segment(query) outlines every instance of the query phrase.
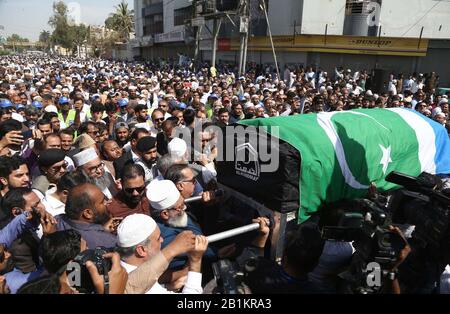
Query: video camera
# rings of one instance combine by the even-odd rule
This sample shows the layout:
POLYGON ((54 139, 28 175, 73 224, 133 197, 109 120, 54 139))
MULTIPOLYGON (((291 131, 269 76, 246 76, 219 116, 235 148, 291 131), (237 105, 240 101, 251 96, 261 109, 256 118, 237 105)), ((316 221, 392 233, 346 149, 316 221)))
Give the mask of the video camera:
POLYGON ((111 270, 112 264, 111 260, 103 258, 103 254, 109 253, 113 251, 113 249, 109 249, 102 247, 98 247, 95 249, 89 249, 82 252, 76 256, 73 262, 80 265, 80 279, 81 277, 80 286, 76 288, 80 293, 84 293, 88 294, 95 293, 95 288, 90 274, 86 266, 86 262, 90 261, 94 263, 100 275, 104 275, 105 289, 105 293, 108 293, 108 289, 109 282, 107 278, 107 273, 111 270))
POLYGON ((417 178, 396 172, 391 172, 385 180, 405 187, 392 193, 388 207, 392 214, 392 222, 399 222, 415 226, 409 242, 412 250, 408 257, 399 269, 399 277, 404 286, 402 290, 412 294, 419 291, 426 293, 433 291, 435 285, 440 283, 440 276, 450 261, 450 250, 447 245, 450 241, 450 191, 443 189, 443 182, 441 178, 427 173, 420 174, 417 178), (422 287, 431 287, 424 291, 422 287))
POLYGON ((390 201, 389 207, 392 214, 392 220, 410 224, 416 226, 412 235, 416 245, 422 248, 427 248, 440 251, 441 245, 443 240, 448 238, 449 234, 450 220, 450 197, 440 190, 443 184, 441 179, 433 175, 427 173, 423 173, 416 178, 396 172, 391 172, 386 178, 387 181, 400 185, 406 188, 396 191, 390 201))
POLYGON ((376 262, 386 269, 393 265, 397 259, 398 254, 404 248, 404 241, 396 232, 389 230, 390 220, 385 210, 382 209, 373 202, 366 199, 358 199, 352 201, 353 207, 349 211, 342 214, 336 226, 324 226, 322 230, 322 237, 326 240, 353 242, 353 245, 360 260, 364 262, 376 262))

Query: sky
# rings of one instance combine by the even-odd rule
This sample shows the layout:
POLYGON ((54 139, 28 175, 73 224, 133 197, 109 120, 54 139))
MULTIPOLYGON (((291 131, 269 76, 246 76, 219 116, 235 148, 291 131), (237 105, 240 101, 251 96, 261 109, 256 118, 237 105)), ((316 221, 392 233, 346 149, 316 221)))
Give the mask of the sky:
MULTIPOLYGON (((0 27, 0 36, 5 38, 15 33, 32 41, 38 40, 40 32, 43 30, 51 31, 51 27, 47 24, 52 12, 52 7, 54 0, 0 0, 0 25, 5 28, 0 27)), ((73 13, 73 16, 77 16, 82 23, 93 25, 103 25, 105 20, 114 10, 114 6, 120 3, 122 0, 64 0, 73 13)), ((124 0, 129 4, 129 8, 133 9, 134 0, 124 0)))

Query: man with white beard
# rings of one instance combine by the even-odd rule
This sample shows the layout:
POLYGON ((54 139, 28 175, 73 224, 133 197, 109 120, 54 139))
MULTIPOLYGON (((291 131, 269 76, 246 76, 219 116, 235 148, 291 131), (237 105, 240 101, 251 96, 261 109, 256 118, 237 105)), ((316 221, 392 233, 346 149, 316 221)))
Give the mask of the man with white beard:
POLYGON ((119 185, 105 166, 105 163, 99 157, 95 149, 96 148, 89 148, 73 156, 73 158, 78 171, 85 177, 87 182, 97 186, 101 189, 103 193, 108 199, 112 199, 116 195, 120 189, 119 185))
MULTIPOLYGON (((196 235, 203 235, 202 231, 199 226, 186 211, 186 206, 184 203, 184 199, 173 182, 168 180, 157 181, 153 180, 147 188, 147 197, 150 202, 152 216, 158 224, 163 239, 162 248, 166 247, 169 243, 175 239, 178 234, 186 230, 191 231, 196 235)), ((178 270, 185 267, 188 261, 188 255, 184 254, 173 259, 169 266, 170 270, 178 270)), ((211 261, 217 259, 216 254, 209 246, 203 257, 211 261)))

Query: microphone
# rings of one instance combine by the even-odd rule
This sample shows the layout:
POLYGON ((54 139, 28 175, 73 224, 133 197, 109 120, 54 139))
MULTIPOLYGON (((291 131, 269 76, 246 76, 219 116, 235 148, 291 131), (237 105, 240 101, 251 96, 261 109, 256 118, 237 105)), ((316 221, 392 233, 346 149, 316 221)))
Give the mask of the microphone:
MULTIPOLYGON (((201 196, 197 196, 185 199, 184 202, 186 204, 187 204, 195 202, 200 201, 202 200, 202 196, 200 195, 201 196)), ((214 196, 215 198, 223 196, 225 194, 224 191, 219 189, 219 190, 214 191, 214 196)))

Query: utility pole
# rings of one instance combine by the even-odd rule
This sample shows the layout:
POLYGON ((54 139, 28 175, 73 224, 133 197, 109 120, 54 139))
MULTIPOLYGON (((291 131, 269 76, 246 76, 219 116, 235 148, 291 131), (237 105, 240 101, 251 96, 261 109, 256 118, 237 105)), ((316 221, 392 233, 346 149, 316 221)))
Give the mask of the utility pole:
POLYGON ((201 14, 202 10, 202 4, 198 0, 194 0, 193 2, 194 10, 194 16, 192 20, 191 21, 191 26, 196 28, 195 43, 195 48, 193 60, 194 66, 194 70, 197 70, 197 66, 200 52, 200 46, 201 34, 203 26, 202 24, 198 23, 198 19, 201 18, 200 12, 201 14))
POLYGON ((263 10, 264 11, 267 24, 269 33, 270 40, 272 48, 273 55, 276 69, 278 77, 278 80, 281 80, 281 78, 278 65, 277 58, 273 41, 273 39, 270 24, 268 16, 267 8, 265 0, 261 0, 261 7, 263 10))
POLYGON ((220 29, 221 25, 221 18, 215 18, 213 21, 213 39, 212 56, 211 67, 214 67, 214 69, 216 65, 217 47, 217 42, 220 29))
POLYGON ((241 76, 245 75, 247 55, 249 32, 250 10, 249 1, 247 0, 241 0, 240 5, 239 11, 240 19, 240 47, 239 70, 239 75, 241 76))

